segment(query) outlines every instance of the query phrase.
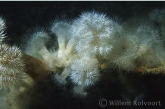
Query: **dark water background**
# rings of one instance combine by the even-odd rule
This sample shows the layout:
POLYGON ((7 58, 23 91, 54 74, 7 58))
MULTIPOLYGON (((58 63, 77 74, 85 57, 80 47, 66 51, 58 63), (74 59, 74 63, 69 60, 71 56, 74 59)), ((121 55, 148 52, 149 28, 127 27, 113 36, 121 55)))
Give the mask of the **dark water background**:
MULTIPOLYGON (((141 100, 157 102, 158 101, 162 102, 160 106, 110 106, 108 105, 104 108, 115 109, 165 109, 164 103, 165 97, 165 76, 161 74, 157 75, 153 74, 144 74, 146 75, 138 74, 133 72, 127 73, 123 71, 123 74, 119 76, 119 72, 113 71, 105 71, 101 81, 94 86, 87 89, 88 93, 88 97, 83 99, 73 97, 71 92, 72 84, 69 84, 64 88, 59 89, 51 78, 51 75, 47 80, 42 82, 37 85, 35 90, 31 94, 32 98, 30 101, 29 109, 97 109, 101 108, 99 105, 99 101, 102 97, 108 100, 118 100, 127 101, 131 100, 131 102, 137 98, 141 101, 141 100)), ((156 8, 158 9, 165 8, 165 2, 136 2, 138 1, 130 2, 94 2, 96 1, 88 2, 85 1, 81 2, 43 2, 30 2, 32 1, 24 2, 17 2, 12 1, 8 2, 0 2, 0 15, 6 19, 7 25, 7 35, 8 37, 7 42, 12 45, 13 44, 20 46, 24 39, 24 35, 29 33, 27 32, 35 27, 49 27, 52 21, 56 18, 65 17, 69 19, 73 19, 77 17, 84 11, 96 11, 105 13, 110 16, 117 17, 124 21, 132 17, 137 17, 137 19, 142 16, 146 16, 152 10, 156 8)))

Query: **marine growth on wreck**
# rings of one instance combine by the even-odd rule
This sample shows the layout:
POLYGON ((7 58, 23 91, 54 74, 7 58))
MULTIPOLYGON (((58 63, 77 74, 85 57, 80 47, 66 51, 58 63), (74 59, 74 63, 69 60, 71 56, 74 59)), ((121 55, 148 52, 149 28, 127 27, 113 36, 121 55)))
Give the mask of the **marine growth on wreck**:
POLYGON ((165 51, 164 46, 165 42, 164 40, 165 35, 164 31, 165 25, 165 12, 163 8, 159 10, 154 10, 148 14, 149 20, 139 20, 138 23, 133 19, 123 23, 119 23, 119 21, 103 13, 92 11, 82 12, 80 16, 70 21, 65 19, 59 20, 54 20, 54 21, 47 31, 43 29, 38 29, 31 34, 26 42, 24 49, 21 49, 15 45, 11 46, 4 42, 6 37, 5 31, 6 27, 5 16, 0 18, 0 82, 1 94, 0 100, 1 102, 0 109, 26 109, 30 103, 26 102, 21 102, 22 97, 23 98, 31 99, 28 96, 29 92, 34 89, 36 82, 43 81, 50 74, 59 88, 65 88, 68 83, 73 85, 70 89, 73 97, 77 97, 77 99, 89 97, 87 89, 96 85, 103 80, 104 72, 112 73, 110 71, 124 71, 130 73, 143 73, 141 74, 152 73, 157 74, 164 73, 165 65, 165 51), (47 46, 52 39, 52 35, 57 39, 52 46, 47 46), (160 23, 160 28, 155 27, 154 22, 160 23))

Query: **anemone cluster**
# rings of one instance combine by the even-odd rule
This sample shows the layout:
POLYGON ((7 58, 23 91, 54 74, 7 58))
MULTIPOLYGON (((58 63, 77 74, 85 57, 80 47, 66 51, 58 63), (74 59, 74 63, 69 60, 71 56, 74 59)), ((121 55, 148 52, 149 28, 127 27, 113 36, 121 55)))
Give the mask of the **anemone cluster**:
POLYGON ((42 30, 35 31, 31 36, 27 43, 25 51, 28 54, 44 61, 46 69, 54 72, 54 78, 60 86, 66 85, 69 78, 74 85, 73 92, 78 95, 87 96, 85 89, 97 83, 100 79, 101 73, 100 73, 103 69, 110 68, 116 68, 130 72, 131 71, 136 71, 136 69, 140 67, 153 68, 159 67, 165 65, 165 59, 164 54, 165 54, 162 37, 163 33, 161 29, 154 26, 153 18, 154 12, 151 12, 150 16, 148 21, 142 21, 138 22, 128 21, 123 24, 114 19, 109 17, 105 14, 96 12, 83 12, 79 17, 72 21, 62 20, 55 21, 51 26, 49 30, 57 38, 58 46, 58 50, 54 45, 54 50, 50 50, 46 45, 51 40, 51 36, 46 31, 42 30))
POLYGON ((104 69, 107 71, 117 69, 129 72, 138 72, 147 73, 145 72, 154 73, 164 73, 165 65, 165 56, 164 58, 165 51, 164 47, 165 41, 165 9, 157 9, 148 14, 148 20, 141 20, 137 21, 137 17, 119 24, 119 21, 104 14, 93 11, 91 12, 84 12, 77 18, 71 21, 65 20, 55 20, 52 24, 48 31, 42 29, 38 30, 31 34, 25 45, 25 49, 22 51, 16 46, 10 46, 4 42, 6 37, 5 32, 6 27, 4 19, 0 17, 0 97, 1 104, 0 108, 7 109, 11 108, 14 109, 24 109, 28 108, 29 102, 21 99, 32 99, 28 95, 37 86, 37 82, 43 80, 44 77, 52 72, 54 81, 61 87, 71 83, 73 95, 78 95, 82 97, 88 96, 86 89, 94 85, 99 81, 101 81, 104 69), (55 39, 52 45, 52 37, 56 36, 56 42, 55 39), (159 24, 159 28, 154 25, 159 24), (1 92, 5 89, 5 93, 1 92))

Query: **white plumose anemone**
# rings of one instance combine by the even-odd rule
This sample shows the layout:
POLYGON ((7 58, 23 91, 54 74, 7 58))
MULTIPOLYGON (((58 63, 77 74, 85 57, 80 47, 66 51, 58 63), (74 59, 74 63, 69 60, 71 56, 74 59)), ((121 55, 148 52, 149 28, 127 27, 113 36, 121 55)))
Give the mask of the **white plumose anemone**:
POLYGON ((48 68, 52 70, 52 68, 54 72, 55 70, 56 72, 57 68, 62 68, 63 70, 61 74, 57 74, 55 75, 55 79, 59 84, 60 85, 65 85, 66 83, 66 78, 69 76, 70 72, 70 65, 76 56, 73 53, 73 48, 75 44, 75 40, 72 36, 71 38, 70 31, 70 25, 71 27, 70 23, 66 22, 64 22, 60 21, 62 22, 57 22, 53 23, 52 27, 51 28, 52 33, 54 33, 56 35, 59 47, 57 51, 55 51, 50 54, 49 58, 46 59, 46 61, 48 68))
POLYGON ((164 60, 164 57, 160 54, 162 53, 164 53, 162 41, 160 40, 160 36, 159 31, 150 24, 146 25, 147 24, 138 26, 137 31, 136 30, 135 35, 139 38, 140 46, 139 44, 140 48, 138 51, 137 55, 137 59, 140 65, 146 65, 147 67, 151 67, 156 66, 162 64, 163 60, 164 60), (160 53, 160 49, 162 49, 161 53, 160 53))
POLYGON ((33 33, 28 42, 25 50, 26 53, 37 58, 42 59, 46 58, 49 53, 46 47, 45 46, 45 45, 49 40, 50 37, 49 36, 47 33, 41 30, 37 30, 39 31, 33 33))
POLYGON ((126 34, 121 36, 117 38, 116 39, 116 43, 114 44, 114 48, 113 48, 111 53, 108 55, 110 56, 106 58, 114 64, 114 65, 120 69, 123 69, 127 71, 131 71, 135 69, 136 67, 135 63, 134 62, 135 58, 136 60, 136 54, 139 48, 138 45, 139 45, 138 38, 133 36, 130 34, 126 34))
POLYGON ((1 17, 0 18, 0 41, 1 43, 4 39, 5 38, 6 38, 5 34, 6 24, 5 20, 1 17))
POLYGON ((65 68, 64 68, 63 72, 59 75, 60 74, 55 74, 55 79, 59 84, 58 85, 59 87, 63 86, 67 83, 66 78, 69 76, 70 72, 71 72, 69 67, 65 68))
POLYGON ((113 39, 115 35, 117 32, 122 30, 122 27, 115 22, 111 19, 106 16, 105 14, 101 14, 96 12, 83 12, 78 19, 73 22, 72 29, 72 33, 73 37, 77 38, 78 40, 78 41, 75 47, 76 51, 81 54, 81 53, 85 51, 85 52, 89 52, 93 54, 104 55, 108 54, 111 50, 113 47, 113 43, 114 43, 113 39))
POLYGON ((0 44, 0 89, 11 89, 11 90, 15 88, 18 88, 19 85, 23 83, 23 80, 25 76, 25 64, 23 60, 22 59, 22 53, 20 49, 18 47, 14 46, 11 47, 5 44, 0 44))
POLYGON ((70 73, 70 69, 68 68, 70 65, 70 64, 74 58, 75 57, 73 53, 73 48, 75 44, 75 39, 70 36, 70 24, 67 22, 60 21, 58 22, 54 22, 51 27, 51 32, 55 34, 57 38, 58 44, 58 50, 50 51, 47 49, 46 44, 50 39, 49 35, 46 32, 42 31, 38 31, 33 34, 28 42, 26 49, 26 53, 33 56, 38 58, 44 61, 45 65, 45 66, 47 69, 56 73, 58 73, 58 69, 63 69, 62 73, 60 74, 56 74, 55 76, 56 82, 57 80, 59 84, 65 84, 66 82, 65 80, 70 73))
POLYGON ((73 82, 74 83, 78 85, 82 85, 86 87, 90 86, 96 83, 99 79, 100 74, 99 71, 98 67, 99 65, 98 60, 94 58, 84 56, 79 59, 74 60, 71 66, 71 73, 70 77, 73 82))

